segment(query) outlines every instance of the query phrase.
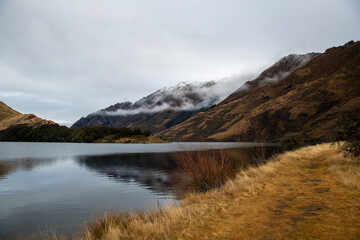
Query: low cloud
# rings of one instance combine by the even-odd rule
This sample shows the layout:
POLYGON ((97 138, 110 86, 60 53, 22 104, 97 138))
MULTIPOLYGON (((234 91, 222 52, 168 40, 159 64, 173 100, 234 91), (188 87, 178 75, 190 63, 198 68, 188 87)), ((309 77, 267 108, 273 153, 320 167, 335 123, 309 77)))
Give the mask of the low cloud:
POLYGON ((311 60, 316 56, 319 55, 316 53, 310 53, 306 54, 292 54, 288 56, 282 58, 274 64, 271 67, 279 65, 283 62, 287 61, 287 63, 292 67, 286 71, 282 71, 275 75, 270 77, 266 77, 260 84, 262 84, 266 82, 276 82, 286 77, 292 73, 292 72, 308 63, 311 60))
POLYGON ((218 103, 223 100, 237 89, 243 82, 248 81, 254 78, 255 74, 249 74, 245 75, 236 75, 216 81, 212 81, 197 83, 199 82, 194 83, 182 82, 175 86, 163 88, 145 97, 134 103, 124 103, 120 105, 114 110, 101 110, 91 114, 93 115, 99 115, 122 116, 140 114, 154 113, 166 110, 181 111, 196 111, 204 108, 208 108, 218 103))

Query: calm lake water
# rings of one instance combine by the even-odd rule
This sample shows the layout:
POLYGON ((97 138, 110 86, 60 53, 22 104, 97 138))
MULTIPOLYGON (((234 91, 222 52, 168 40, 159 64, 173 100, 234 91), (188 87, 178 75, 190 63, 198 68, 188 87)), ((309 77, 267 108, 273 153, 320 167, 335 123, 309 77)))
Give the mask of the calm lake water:
MULTIPOLYGON (((67 234, 78 231, 82 223, 90 220, 95 216, 112 209, 122 210, 127 209, 143 210, 177 201, 174 193, 177 189, 170 177, 172 171, 176 170, 175 155, 185 145, 187 149, 194 151, 205 148, 218 149, 228 148, 233 158, 249 160, 249 149, 257 145, 253 143, 188 143, 152 144, 94 144, 72 143, 18 143, 0 142, 0 238, 9 239, 20 235, 27 236, 41 232, 55 231, 67 234)), ((266 144, 270 147, 276 145, 266 144)))

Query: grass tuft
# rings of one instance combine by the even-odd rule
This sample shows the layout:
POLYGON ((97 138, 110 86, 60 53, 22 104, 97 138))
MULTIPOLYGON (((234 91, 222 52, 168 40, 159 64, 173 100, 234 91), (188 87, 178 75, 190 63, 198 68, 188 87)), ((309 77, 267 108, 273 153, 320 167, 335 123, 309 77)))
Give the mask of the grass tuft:
POLYGON ((328 158, 329 169, 338 176, 345 186, 357 191, 360 192, 360 157, 356 157, 352 155, 347 155, 346 153, 344 157, 344 152, 340 151, 328 158))
POLYGON ((185 186, 193 190, 198 191, 206 191, 214 188, 218 188, 222 186, 227 180, 235 176, 236 170, 234 162, 230 159, 228 151, 224 150, 207 150, 192 152, 194 151, 188 151, 188 149, 184 149, 183 151, 178 154, 176 160, 178 167, 179 172, 183 175, 184 179, 185 186))

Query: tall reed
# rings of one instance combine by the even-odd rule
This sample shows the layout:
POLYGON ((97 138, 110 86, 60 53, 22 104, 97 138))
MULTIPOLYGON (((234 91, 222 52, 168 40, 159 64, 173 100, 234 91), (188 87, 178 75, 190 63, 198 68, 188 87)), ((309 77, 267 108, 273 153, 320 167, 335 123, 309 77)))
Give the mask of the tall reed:
POLYGON ((184 147, 182 151, 177 154, 176 162, 177 162, 179 172, 180 172, 183 177, 183 182, 186 186, 193 190, 198 191, 206 191, 213 188, 217 188, 224 184, 226 180, 230 178, 235 176, 236 170, 234 162, 230 158, 228 152, 225 150, 214 150, 204 149, 201 151, 190 151, 184 147))

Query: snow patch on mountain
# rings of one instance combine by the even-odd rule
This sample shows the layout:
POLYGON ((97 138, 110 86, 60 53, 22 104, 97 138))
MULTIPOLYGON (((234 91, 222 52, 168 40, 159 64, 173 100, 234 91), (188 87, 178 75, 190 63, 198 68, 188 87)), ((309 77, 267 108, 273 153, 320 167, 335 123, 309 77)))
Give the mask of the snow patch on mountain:
POLYGON ((134 103, 129 102, 119 103, 91 114, 92 115, 114 115, 112 116, 121 115, 133 115, 141 113, 154 113, 166 110, 181 111, 196 111, 204 108, 208 108, 220 102, 233 92, 244 82, 253 79, 254 75, 248 74, 250 75, 235 75, 231 77, 225 78, 215 81, 214 80, 205 82, 182 82, 174 86, 162 88, 134 103))
POLYGON ((182 82, 174 86, 162 88, 139 100, 134 103, 128 102, 118 103, 89 115, 101 115, 120 116, 155 113, 165 111, 197 111, 201 109, 208 108, 222 101, 232 93, 236 91, 245 91, 251 88, 270 82, 275 82, 286 77, 295 70, 303 66, 319 54, 314 53, 306 54, 292 54, 282 58, 262 73, 254 80, 256 74, 240 75, 236 75, 215 81, 199 82, 182 82))

